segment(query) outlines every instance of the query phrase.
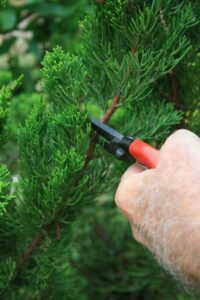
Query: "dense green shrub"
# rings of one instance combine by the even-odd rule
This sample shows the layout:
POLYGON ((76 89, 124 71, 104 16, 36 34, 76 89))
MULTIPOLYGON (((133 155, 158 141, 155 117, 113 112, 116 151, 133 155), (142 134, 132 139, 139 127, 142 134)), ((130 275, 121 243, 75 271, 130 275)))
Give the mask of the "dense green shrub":
POLYGON ((12 1, 0 11, 0 36, 3 40, 0 54, 0 132, 1 136, 0 201, 0 288, 2 299, 65 299, 86 300, 91 299, 108 300, 126 299, 130 300, 191 299, 158 265, 149 252, 133 240, 128 223, 114 206, 114 193, 120 177, 128 165, 116 161, 95 143, 90 127, 89 115, 95 115, 124 133, 139 137, 159 147, 171 131, 180 126, 186 125, 199 134, 198 114, 199 84, 197 79, 199 74, 199 10, 198 1, 158 0, 147 1, 119 0, 92 1, 90 5, 85 1, 12 1), (17 45, 19 38, 12 35, 16 30, 22 32, 25 38, 24 44, 17 45), (40 63, 46 49, 50 50, 45 56, 39 73, 40 63), (24 49, 21 54, 15 50, 18 46, 24 49), (27 19, 31 21, 24 29, 23 24, 27 19), (23 73, 24 78, 17 79, 23 73))

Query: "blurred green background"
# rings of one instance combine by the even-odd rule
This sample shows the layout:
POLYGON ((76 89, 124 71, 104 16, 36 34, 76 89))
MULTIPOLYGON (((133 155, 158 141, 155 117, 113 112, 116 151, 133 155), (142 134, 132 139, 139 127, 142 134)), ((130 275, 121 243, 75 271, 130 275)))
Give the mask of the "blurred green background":
POLYGON ((39 78, 39 72, 40 64, 46 50, 50 50, 55 46, 59 44, 66 50, 76 52, 78 51, 80 34, 80 30, 79 23, 89 8, 88 1, 86 0, 75 1, 71 0, 65 1, 59 1, 29 0, 25 1, 21 0, 10 0, 4 9, 0 11, 0 65, 1 75, 1 83, 11 79, 12 74, 16 77, 21 74, 25 74, 22 88, 24 92, 32 92, 38 89, 37 82, 39 78))
POLYGON ((81 25, 80 24, 90 7, 88 0, 77 0, 79 1, 69 0, 65 1, 61 0, 52 0, 48 1, 40 0, 9 0, 0 11, 0 86, 9 83, 23 75, 22 83, 15 93, 9 113, 8 131, 9 131, 10 142, 6 145, 2 155, 7 164, 8 162, 11 168, 15 168, 15 164, 18 155, 16 147, 16 137, 19 126, 24 124, 25 120, 33 107, 41 98, 40 92, 43 90, 40 84, 40 72, 42 60, 46 51, 51 51, 56 45, 60 45, 64 50, 76 53, 80 50, 81 25))

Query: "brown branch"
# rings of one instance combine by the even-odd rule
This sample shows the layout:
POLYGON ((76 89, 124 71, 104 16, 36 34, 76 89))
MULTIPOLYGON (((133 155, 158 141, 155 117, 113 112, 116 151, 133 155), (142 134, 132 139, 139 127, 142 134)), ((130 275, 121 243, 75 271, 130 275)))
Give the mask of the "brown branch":
POLYGON ((53 221, 43 226, 40 232, 38 232, 34 239, 27 248, 24 252, 20 259, 19 260, 16 265, 16 271, 18 272, 27 261, 32 254, 34 252, 44 239, 45 237, 45 232, 44 234, 45 229, 46 231, 50 229, 51 227, 55 225, 55 221, 53 219, 53 221))
POLYGON ((44 235, 42 231, 40 232, 36 235, 36 236, 33 241, 24 252, 22 256, 17 264, 16 269, 16 271, 19 271, 24 263, 26 263, 26 262, 30 256, 35 250, 43 240, 44 239, 44 235))
MULTIPOLYGON (((104 115, 101 120, 103 123, 107 123, 108 122, 115 111, 119 103, 120 97, 120 93, 116 94, 110 107, 109 107, 104 115)), ((96 131, 91 138, 90 142, 86 155, 85 162, 85 166, 87 166, 92 158, 95 148, 96 145, 98 140, 98 134, 96 131)))
MULTIPOLYGON (((102 119, 101 118, 102 123, 106 123, 108 122, 115 111, 116 110, 119 103, 120 97, 120 92, 118 92, 114 97, 111 105, 107 110, 104 115, 102 119)), ((92 158, 98 139, 98 133, 94 133, 92 137, 91 138, 90 142, 86 155, 85 162, 85 166, 87 166, 92 158)), ((131 72, 132 67, 130 64, 123 80, 121 84, 121 90, 123 86, 131 72)), ((132 55, 134 56, 137 50, 137 47, 133 47, 131 50, 132 55)))
POLYGON ((118 104, 119 104, 120 94, 118 94, 120 93, 116 94, 111 105, 106 112, 103 117, 101 121, 104 123, 107 123, 110 119, 112 115, 116 109, 118 104))

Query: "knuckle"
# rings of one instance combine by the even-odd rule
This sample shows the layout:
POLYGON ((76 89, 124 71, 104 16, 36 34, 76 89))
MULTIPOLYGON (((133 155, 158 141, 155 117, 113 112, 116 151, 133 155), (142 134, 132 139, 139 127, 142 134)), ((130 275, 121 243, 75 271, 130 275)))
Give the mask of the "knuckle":
POLYGON ((179 155, 182 155, 185 150, 189 148, 188 146, 189 144, 194 142, 199 141, 199 137, 195 135, 195 134, 185 129, 180 129, 175 132, 170 136, 167 139, 163 145, 161 149, 161 153, 165 156, 176 157, 179 155))
POLYGON ((184 129, 180 129, 178 130, 177 130, 171 135, 175 138, 183 137, 190 136, 192 134, 193 136, 193 133, 188 130, 184 129))
POLYGON ((188 130, 184 129, 182 129, 175 131, 166 141, 166 143, 171 143, 173 144, 177 142, 178 143, 184 143, 188 141, 189 140, 196 140, 197 138, 199 139, 194 133, 188 130))

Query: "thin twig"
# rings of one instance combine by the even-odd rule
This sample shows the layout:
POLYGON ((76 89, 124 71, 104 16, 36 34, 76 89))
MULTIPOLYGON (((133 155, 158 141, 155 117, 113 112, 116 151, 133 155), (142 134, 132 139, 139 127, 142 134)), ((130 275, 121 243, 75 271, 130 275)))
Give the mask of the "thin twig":
POLYGON ((18 272, 27 261, 29 258, 35 251, 44 239, 45 237, 45 231, 47 231, 54 226, 55 226, 55 220, 54 220, 49 223, 45 225, 41 228, 41 231, 37 233, 34 239, 29 245, 26 249, 23 254, 19 260, 16 265, 16 271, 18 272))
MULTIPOLYGON (((109 107, 104 115, 101 120, 103 124, 108 122, 115 111, 119 103, 120 97, 120 93, 116 94, 110 107, 109 107)), ((98 134, 96 131, 91 138, 88 149, 86 155, 85 162, 85 166, 87 166, 91 160, 92 159, 96 144, 97 144, 98 138, 98 134)))
POLYGON ((120 93, 116 94, 111 105, 106 112, 103 117, 101 121, 104 123, 107 123, 110 119, 117 107, 119 103, 120 98, 120 94, 118 94, 120 93))
POLYGON ((44 234, 41 230, 41 232, 39 232, 36 236, 33 241, 24 252, 22 256, 18 262, 16 267, 16 271, 19 271, 21 269, 22 265, 24 265, 29 258, 30 256, 36 249, 43 240, 44 238, 44 234))

